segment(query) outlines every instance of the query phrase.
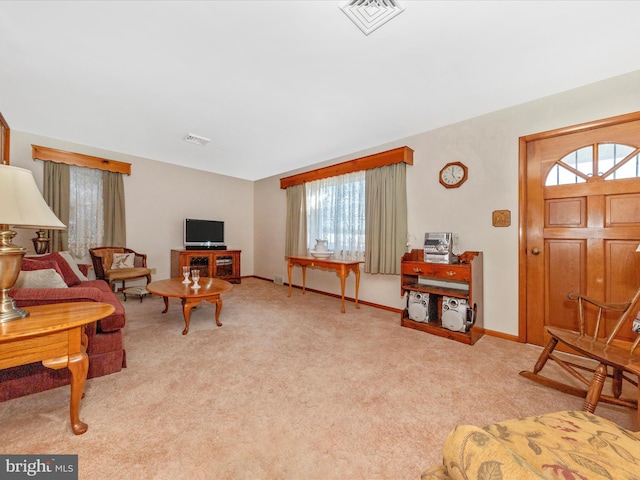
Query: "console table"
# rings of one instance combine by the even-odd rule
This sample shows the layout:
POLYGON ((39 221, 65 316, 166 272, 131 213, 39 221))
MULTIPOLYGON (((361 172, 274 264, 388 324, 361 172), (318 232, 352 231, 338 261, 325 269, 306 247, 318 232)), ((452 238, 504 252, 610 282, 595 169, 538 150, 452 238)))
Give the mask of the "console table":
POLYGON ((351 270, 355 273, 355 305, 359 310, 358 297, 358 293, 360 277, 360 270, 359 265, 363 261, 348 260, 323 259, 312 257, 288 256, 288 274, 289 292, 288 296, 290 297, 292 292, 292 269, 294 265, 299 265, 302 269, 302 293, 305 293, 306 267, 335 270, 338 274, 341 282, 341 291, 342 305, 341 312, 345 314, 345 305, 344 300, 345 284, 346 278, 351 270))
POLYGON ((84 332, 84 325, 96 321, 113 313, 115 309, 112 305, 98 302, 73 302, 27 307, 23 308, 31 314, 25 318, 0 324, 0 369, 8 368, 40 361, 46 367, 54 369, 68 368, 71 374, 70 421, 73 432, 77 435, 85 433, 89 426, 79 420, 79 408, 88 369, 88 358, 85 352, 87 338, 84 332))

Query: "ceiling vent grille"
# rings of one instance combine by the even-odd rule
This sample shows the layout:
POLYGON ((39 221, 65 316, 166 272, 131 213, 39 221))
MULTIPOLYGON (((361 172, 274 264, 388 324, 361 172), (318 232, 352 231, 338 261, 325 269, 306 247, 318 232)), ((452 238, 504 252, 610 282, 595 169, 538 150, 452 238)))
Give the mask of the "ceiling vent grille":
POLYGON ((185 142, 190 143, 196 144, 202 146, 204 146, 210 142, 211 140, 201 136, 195 135, 190 133, 189 132, 184 139, 185 142))
POLYGON ((352 0, 348 3, 340 8, 366 36, 387 22, 404 11, 404 8, 400 6, 396 0, 352 0))

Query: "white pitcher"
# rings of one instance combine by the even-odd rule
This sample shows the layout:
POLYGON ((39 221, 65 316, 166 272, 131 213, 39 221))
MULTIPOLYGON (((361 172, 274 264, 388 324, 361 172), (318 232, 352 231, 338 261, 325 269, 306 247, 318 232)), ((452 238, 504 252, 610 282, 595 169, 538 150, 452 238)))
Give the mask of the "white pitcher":
POLYGON ((327 252, 328 250, 328 240, 324 240, 316 239, 316 244, 314 248, 315 253, 316 252, 327 252))

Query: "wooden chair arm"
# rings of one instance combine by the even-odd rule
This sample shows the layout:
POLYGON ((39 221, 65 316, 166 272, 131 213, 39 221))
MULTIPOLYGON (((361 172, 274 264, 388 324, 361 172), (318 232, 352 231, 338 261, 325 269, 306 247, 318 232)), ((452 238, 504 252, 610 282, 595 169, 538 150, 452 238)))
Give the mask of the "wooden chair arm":
POLYGON ((139 266, 147 268, 147 255, 145 254, 138 253, 134 251, 130 251, 135 254, 134 264, 137 268, 139 266))
POLYGON ((568 293, 567 298, 571 300, 580 300, 580 299, 600 308, 604 310, 608 310, 623 311, 627 309, 631 302, 619 303, 605 303, 580 294, 574 293, 568 293))

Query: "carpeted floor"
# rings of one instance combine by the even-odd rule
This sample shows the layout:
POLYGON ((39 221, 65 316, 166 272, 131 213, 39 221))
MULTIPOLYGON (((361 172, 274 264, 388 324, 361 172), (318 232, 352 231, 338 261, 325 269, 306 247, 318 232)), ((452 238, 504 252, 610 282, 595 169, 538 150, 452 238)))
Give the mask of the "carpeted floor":
MULTIPOLYGON (((180 335, 184 326, 179 300, 171 300, 168 314, 162 315, 162 298, 148 296, 141 304, 136 298, 126 301, 127 323, 124 333, 129 367, 118 374, 87 380, 80 418, 90 425, 87 434, 74 437, 68 424, 68 386, 0 404, 0 446, 3 453, 71 453, 79 455, 79 479, 418 479, 422 470, 441 461, 443 439, 457 423, 480 425, 508 418, 582 407, 582 400, 540 386, 517 375, 520 370, 532 368, 540 350, 536 347, 485 336, 473 347, 399 326, 399 314, 363 305, 359 311, 348 301, 346 314, 340 314, 340 299, 298 290, 288 299, 288 288, 250 277, 223 296, 222 327, 215 327, 213 305, 205 304, 193 310, 189 335, 180 335)), ((595 413, 637 430, 635 411, 603 405, 595 413)))

